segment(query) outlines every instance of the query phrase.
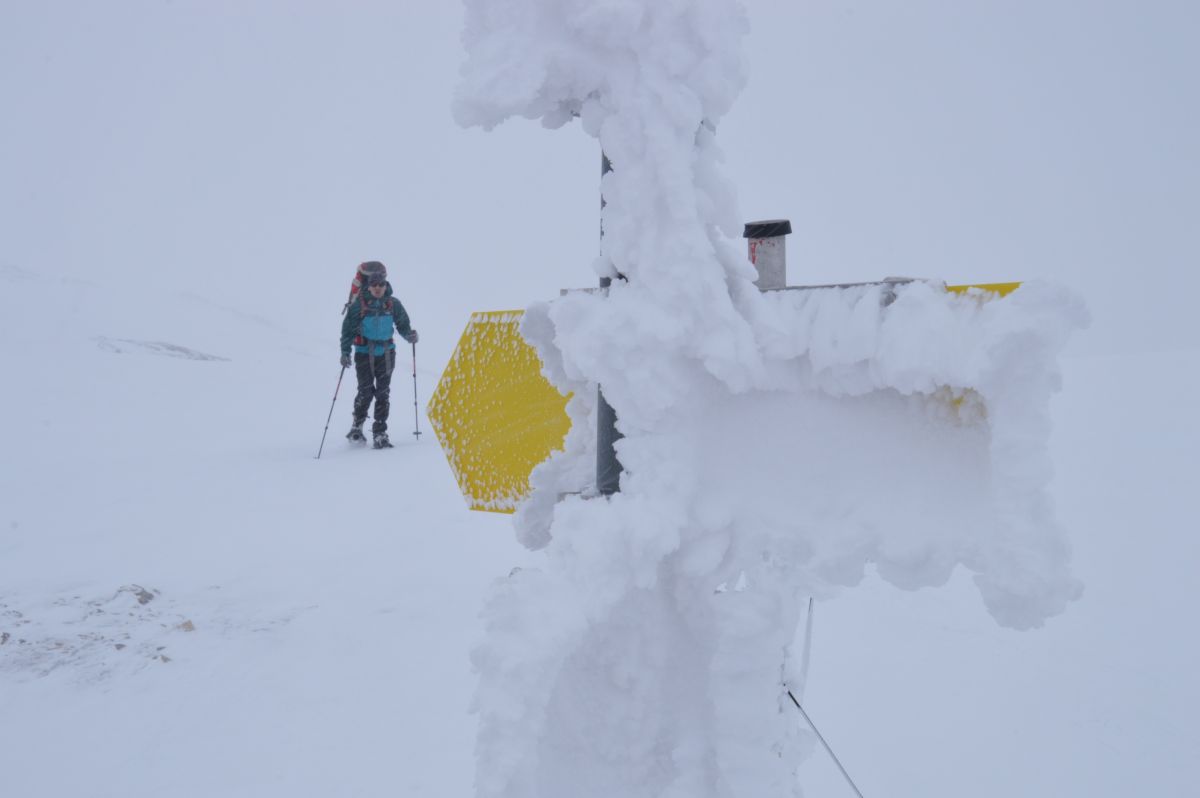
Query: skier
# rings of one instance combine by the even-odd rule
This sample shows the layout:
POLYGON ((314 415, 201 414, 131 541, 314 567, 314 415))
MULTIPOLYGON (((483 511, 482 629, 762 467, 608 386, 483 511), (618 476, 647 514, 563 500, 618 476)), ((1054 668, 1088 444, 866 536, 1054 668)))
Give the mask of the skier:
POLYGON ((405 341, 415 345, 420 337, 410 326, 409 317, 401 302, 393 296, 385 266, 377 261, 368 261, 358 268, 365 286, 347 306, 341 330, 341 366, 347 369, 351 364, 351 345, 354 350, 353 362, 356 370, 358 389, 354 402, 352 426, 346 437, 352 441, 365 441, 363 427, 370 405, 374 399, 373 448, 391 448, 387 433, 391 376, 395 366, 395 344, 393 340, 393 327, 405 341))

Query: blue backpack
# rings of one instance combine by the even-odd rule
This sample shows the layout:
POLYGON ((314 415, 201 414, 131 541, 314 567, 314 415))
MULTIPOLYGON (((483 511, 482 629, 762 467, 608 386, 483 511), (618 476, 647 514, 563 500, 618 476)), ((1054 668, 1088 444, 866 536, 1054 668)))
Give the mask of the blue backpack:
POLYGON ((366 347, 370 355, 381 355, 393 347, 393 332, 394 328, 393 309, 393 301, 391 297, 387 297, 381 309, 370 308, 367 304, 366 297, 360 294, 359 301, 361 317, 359 334, 354 339, 354 345, 366 347))

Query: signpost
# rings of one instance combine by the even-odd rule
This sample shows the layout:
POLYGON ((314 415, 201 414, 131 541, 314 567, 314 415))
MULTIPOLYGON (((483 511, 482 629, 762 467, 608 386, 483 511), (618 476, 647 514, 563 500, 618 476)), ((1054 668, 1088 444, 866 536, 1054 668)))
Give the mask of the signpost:
MULTIPOLYGON (((475 312, 471 317, 427 407, 428 416, 470 510, 511 513, 530 492, 529 477, 534 467, 561 448, 571 425, 566 409, 567 399, 541 374, 541 362, 535 350, 519 334, 522 310, 475 312)), ((973 288, 993 297, 1005 297, 1021 284, 1017 282, 946 286, 948 292, 965 294, 973 288)), ((961 410, 965 397, 958 395, 947 398, 957 413, 961 410)), ((619 464, 610 466, 609 479, 614 484, 619 473, 619 464)))

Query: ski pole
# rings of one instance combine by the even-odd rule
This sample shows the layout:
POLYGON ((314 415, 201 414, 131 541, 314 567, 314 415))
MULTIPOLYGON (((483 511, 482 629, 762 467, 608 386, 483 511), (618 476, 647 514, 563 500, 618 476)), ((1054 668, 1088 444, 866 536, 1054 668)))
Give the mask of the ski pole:
POLYGON ((331 419, 333 410, 344 374, 347 368, 344 365, 340 372, 328 417, 322 437, 321 442, 316 458, 319 459, 323 450, 323 446, 331 419))
POLYGON ((414 435, 418 441, 421 433, 419 430, 419 415, 418 410, 417 387, 416 358, 416 345, 414 341, 412 344, 412 358, 414 394, 414 435))

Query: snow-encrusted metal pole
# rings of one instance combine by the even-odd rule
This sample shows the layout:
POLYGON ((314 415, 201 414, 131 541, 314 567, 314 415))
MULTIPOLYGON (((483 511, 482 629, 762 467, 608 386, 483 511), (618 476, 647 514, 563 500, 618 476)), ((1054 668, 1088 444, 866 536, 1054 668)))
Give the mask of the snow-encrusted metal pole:
POLYGON ((748 250, 749 258, 758 274, 755 284, 761 291, 783 289, 787 283, 785 236, 792 232, 790 221, 785 219, 750 222, 745 224, 743 237, 748 239, 748 250))
MULTIPOLYGON (((596 490, 601 495, 610 495, 619 491, 619 483, 622 467, 616 455, 615 444, 622 436, 616 428, 616 413, 604 397, 602 390, 597 388, 597 437, 596 490)), ((601 179, 613 168, 606 154, 602 152, 601 179)), ((603 290, 611 285, 611 277, 601 277, 599 283, 603 290)), ((605 200, 601 192, 601 211, 605 206, 605 200)), ((601 221, 600 235, 603 239, 603 222, 601 221)))

